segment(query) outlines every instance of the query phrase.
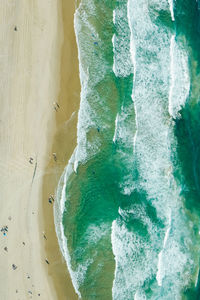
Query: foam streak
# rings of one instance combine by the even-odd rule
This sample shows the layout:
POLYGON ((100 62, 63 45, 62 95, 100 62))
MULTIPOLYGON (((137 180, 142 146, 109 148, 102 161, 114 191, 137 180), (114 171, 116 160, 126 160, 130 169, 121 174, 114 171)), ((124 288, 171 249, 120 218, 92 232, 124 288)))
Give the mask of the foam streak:
POLYGON ((173 0, 168 0, 169 5, 170 7, 171 17, 172 21, 175 21, 174 15, 173 4, 173 0))
POLYGON ((168 110, 170 115, 173 116, 173 112, 172 95, 174 87, 175 80, 174 75, 174 53, 175 39, 175 35, 172 35, 170 43, 170 81, 169 98, 169 106, 168 110))

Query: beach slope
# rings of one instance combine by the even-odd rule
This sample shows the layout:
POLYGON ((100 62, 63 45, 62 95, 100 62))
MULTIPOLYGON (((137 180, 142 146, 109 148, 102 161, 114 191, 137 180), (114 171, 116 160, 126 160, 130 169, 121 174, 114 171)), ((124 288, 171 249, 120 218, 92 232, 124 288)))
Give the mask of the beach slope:
MULTIPOLYGON (((0 66, 1 70, 0 91, 0 167, 1 171, 0 184, 0 230, 0 280, 0 298, 7 300, 37 298, 41 299, 73 299, 74 294, 71 282, 66 282, 63 277, 63 291, 57 291, 62 289, 59 279, 66 270, 59 251, 55 234, 53 219, 53 206, 48 203, 48 195, 55 190, 59 178, 68 159, 67 155, 63 156, 62 163, 58 161, 59 169, 52 155, 52 147, 56 148, 57 142, 54 138, 58 135, 64 123, 68 121, 67 117, 74 111, 74 106, 66 107, 67 113, 60 107, 60 112, 55 109, 55 102, 59 101, 62 85, 62 75, 60 71, 64 37, 62 18, 62 1, 19 0, 15 1, 0 2, 0 66), (65 284, 69 290, 69 298, 66 294, 65 284), (51 178, 47 180, 48 174, 54 174, 51 178), (49 205, 45 211, 44 201, 49 205), (44 223, 50 219, 50 224, 44 223), (57 245, 52 249, 51 244, 57 245), (50 232, 46 231, 50 225, 50 232), (52 237, 47 234, 52 232, 52 237), (51 272, 57 271, 57 275, 51 272)), ((71 16, 70 31, 73 36, 73 9, 67 11, 71 16)), ((73 132, 75 132, 76 124, 76 117, 74 112, 74 127, 73 132)), ((74 136, 69 153, 76 140, 74 136)), ((74 96, 78 99, 78 93, 74 96)))

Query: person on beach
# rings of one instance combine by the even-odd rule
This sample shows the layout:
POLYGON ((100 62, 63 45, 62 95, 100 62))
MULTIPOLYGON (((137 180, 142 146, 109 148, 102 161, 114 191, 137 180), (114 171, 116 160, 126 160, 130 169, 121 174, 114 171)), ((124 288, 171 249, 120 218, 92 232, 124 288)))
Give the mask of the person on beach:
POLYGON ((12 264, 13 271, 14 270, 18 269, 16 268, 18 267, 14 264, 12 264))
POLYGON ((46 241, 47 239, 47 238, 44 232, 43 231, 43 236, 46 241))
POLYGON ((54 153, 52 154, 55 162, 57 161, 57 158, 56 153, 54 153))
POLYGON ((34 158, 30 157, 29 162, 31 164, 33 164, 33 159, 34 158))
POLYGON ((8 226, 7 225, 1 228, 1 231, 5 237, 8 232, 8 226))
POLYGON ((60 108, 59 104, 56 102, 52 103, 54 104, 54 109, 56 106, 57 109, 60 108))

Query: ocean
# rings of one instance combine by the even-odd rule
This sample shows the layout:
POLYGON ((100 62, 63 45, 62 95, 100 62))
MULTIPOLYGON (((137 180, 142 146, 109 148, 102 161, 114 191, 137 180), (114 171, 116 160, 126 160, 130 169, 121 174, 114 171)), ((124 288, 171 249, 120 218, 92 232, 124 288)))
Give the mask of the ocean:
POLYGON ((200 241, 200 8, 200 0, 82 0, 76 10, 74 24, 78 48, 81 89, 81 97, 77 128, 77 146, 63 173, 58 186, 55 207, 55 224, 60 247, 67 264, 75 290, 82 300, 141 300, 145 299, 158 300, 200 299, 200 277, 199 273, 200 241))

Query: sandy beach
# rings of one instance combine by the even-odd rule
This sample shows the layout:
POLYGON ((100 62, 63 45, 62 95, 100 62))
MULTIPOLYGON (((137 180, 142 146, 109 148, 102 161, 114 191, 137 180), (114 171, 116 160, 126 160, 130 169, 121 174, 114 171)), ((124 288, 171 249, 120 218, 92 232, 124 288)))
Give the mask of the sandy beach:
POLYGON ((1 190, 0 205, 0 229, 4 228, 0 233, 0 298, 6 300, 13 299, 77 299, 63 259, 60 253, 55 232, 53 217, 53 204, 48 202, 49 195, 54 194, 59 179, 76 144, 76 125, 80 94, 77 52, 73 27, 73 16, 75 3, 66 3, 66 1, 12 0, 8 2, 0 1, 0 64, 1 68, 0 93, 1 108, 0 113, 0 163, 1 173, 0 186, 1 190))

